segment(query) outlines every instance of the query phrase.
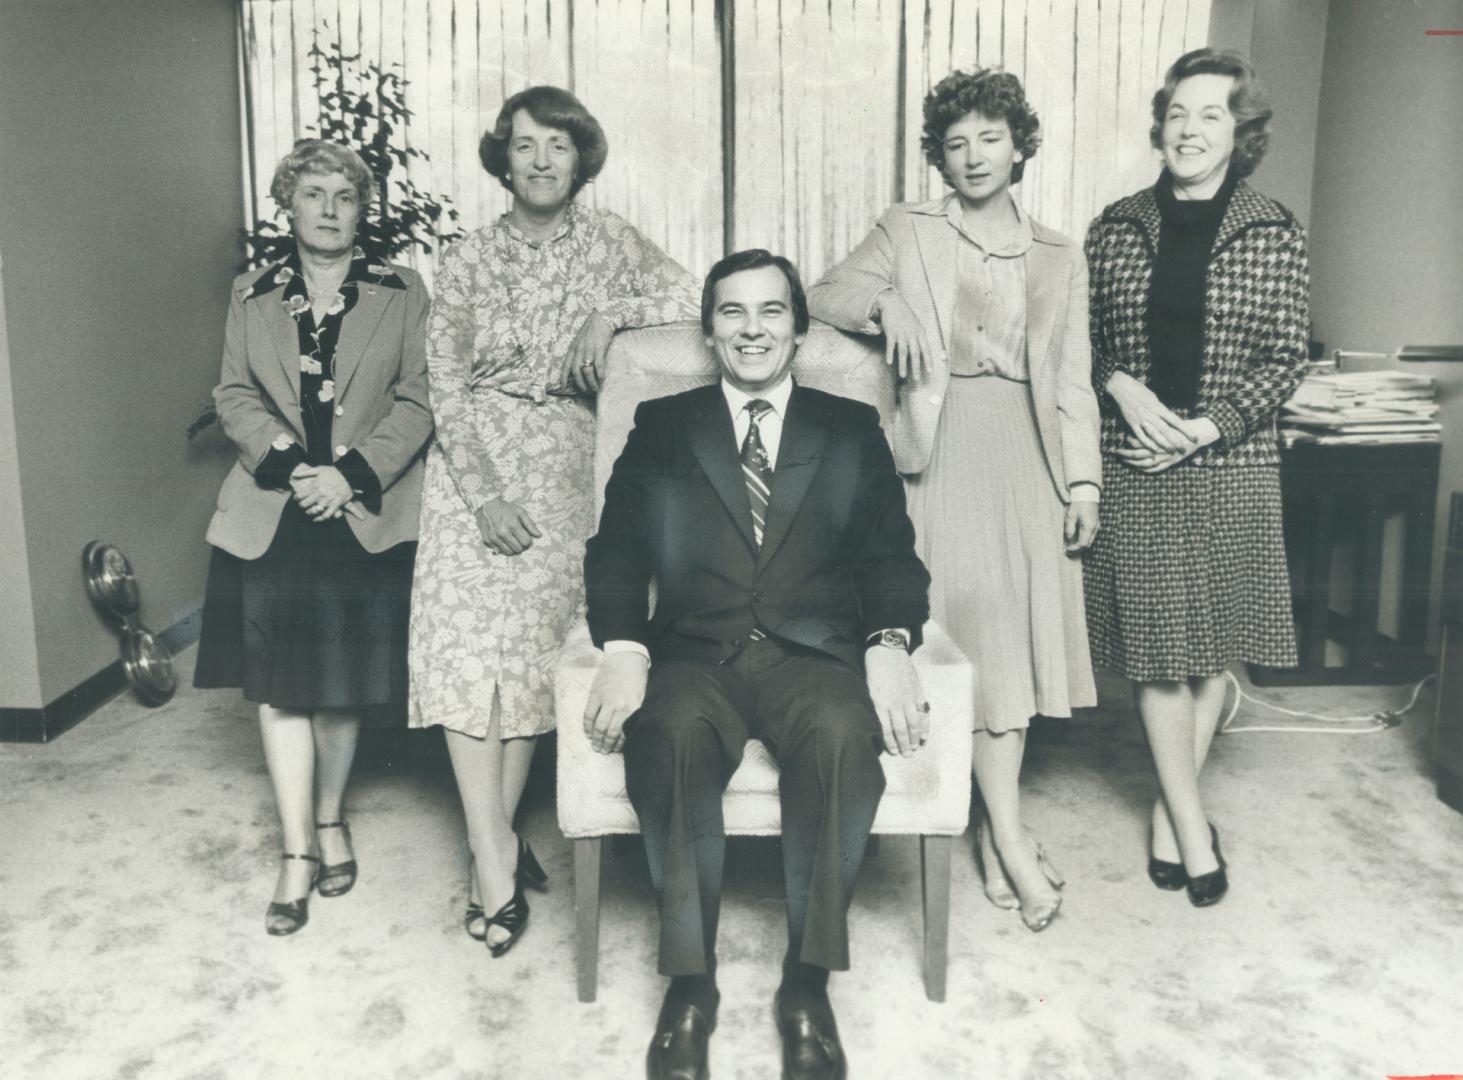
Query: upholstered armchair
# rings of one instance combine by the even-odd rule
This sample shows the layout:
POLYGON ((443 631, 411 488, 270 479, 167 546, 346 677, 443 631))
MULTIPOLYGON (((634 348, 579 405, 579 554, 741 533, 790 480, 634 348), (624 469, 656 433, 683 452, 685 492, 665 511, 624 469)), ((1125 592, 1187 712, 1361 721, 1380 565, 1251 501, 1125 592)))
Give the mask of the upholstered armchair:
MULTIPOLYGON (((874 834, 906 834, 920 837, 924 923, 923 966, 927 997, 938 1002, 945 998, 952 843, 967 827, 971 793, 972 669, 960 651, 936 624, 928 623, 914 661, 931 706, 931 732, 927 747, 912 757, 883 756, 887 785, 873 828, 874 834)), ((577 971, 579 1000, 592 1001, 596 996, 602 851, 606 837, 640 831, 626 791, 622 757, 592 752, 581 719, 602 656, 582 623, 561 649, 555 675, 558 740, 557 808, 561 831, 574 842, 577 971)), ((598 401, 594 470, 599 497, 631 428, 636 406, 644 399, 673 394, 714 380, 717 366, 694 323, 624 332, 616 336, 598 401)), ((793 374, 802 384, 874 404, 887 421, 893 402, 893 384, 880 347, 815 322, 794 361, 793 374)), ((762 743, 752 740, 725 794, 724 817, 727 835, 777 835, 780 831, 777 767, 762 743)))

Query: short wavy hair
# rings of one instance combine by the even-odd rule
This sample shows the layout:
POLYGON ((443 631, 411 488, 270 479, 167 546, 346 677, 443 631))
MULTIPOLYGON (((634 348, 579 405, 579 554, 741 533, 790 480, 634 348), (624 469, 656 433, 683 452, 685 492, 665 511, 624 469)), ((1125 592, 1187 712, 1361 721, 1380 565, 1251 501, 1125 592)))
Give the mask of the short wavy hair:
POLYGON ((493 127, 484 133, 479 145, 479 156, 485 170, 511 192, 512 186, 508 161, 508 146, 512 136, 512 119, 519 110, 526 110, 539 124, 567 131, 574 144, 578 158, 576 173, 571 186, 571 198, 600 173, 608 154, 608 143, 600 124, 575 95, 559 87, 541 85, 528 88, 513 95, 503 104, 493 127))
POLYGON ((1232 166, 1240 178, 1250 175, 1261 162, 1268 148, 1270 137, 1269 123, 1274 113, 1251 62, 1237 52, 1200 47, 1179 57, 1168 70, 1163 84, 1153 97, 1150 140, 1154 148, 1161 149, 1164 118, 1179 83, 1192 76, 1210 74, 1230 76, 1234 81, 1228 97, 1228 107, 1236 122, 1232 166))
POLYGON ((342 173, 356 190, 362 212, 371 205, 375 191, 376 179, 371 169, 357 151, 345 145, 321 139, 302 139, 296 141, 290 153, 281 160, 275 170, 270 187, 271 197, 282 210, 289 210, 301 176, 307 174, 324 175, 342 173))
POLYGON ((717 284, 736 273, 767 267, 776 267, 787 280, 791 299, 795 333, 801 335, 807 334, 811 319, 806 293, 796 267, 786 257, 758 248, 731 253, 720 260, 709 270, 704 284, 701 301, 701 323, 704 334, 709 337, 712 333, 712 320, 717 284))
POLYGON ((1036 153, 1041 141, 1038 116, 1027 101, 1022 85, 1015 75, 993 68, 976 68, 969 71, 954 71, 941 80, 926 97, 923 104, 923 130, 921 146, 929 163, 943 174, 945 163, 943 145, 945 135, 951 125, 972 112, 994 119, 1004 119, 1010 128, 1015 149, 1021 153, 1023 160, 1013 163, 1012 183, 1020 182, 1026 164, 1036 153))

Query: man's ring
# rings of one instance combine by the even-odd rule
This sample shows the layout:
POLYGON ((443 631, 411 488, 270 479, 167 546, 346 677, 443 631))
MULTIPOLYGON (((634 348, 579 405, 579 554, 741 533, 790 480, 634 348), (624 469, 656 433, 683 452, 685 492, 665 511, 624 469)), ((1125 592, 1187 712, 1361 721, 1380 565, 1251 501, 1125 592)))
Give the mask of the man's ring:
POLYGON ((919 705, 919 712, 928 714, 930 711, 930 705, 927 700, 919 705))

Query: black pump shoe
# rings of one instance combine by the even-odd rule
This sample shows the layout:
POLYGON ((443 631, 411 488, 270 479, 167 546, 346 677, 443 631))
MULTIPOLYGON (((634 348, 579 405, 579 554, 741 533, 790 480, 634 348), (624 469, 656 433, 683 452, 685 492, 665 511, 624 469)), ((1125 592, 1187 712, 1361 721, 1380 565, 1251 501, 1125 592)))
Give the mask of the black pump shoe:
POLYGON ((1176 891, 1183 889, 1188 883, 1189 879, 1183 864, 1161 860, 1150 854, 1147 867, 1148 876, 1155 886, 1163 890, 1176 891))
POLYGON ((1210 826, 1213 852, 1219 865, 1216 870, 1202 875, 1188 877, 1187 889, 1190 902, 1197 907, 1211 906, 1221 900, 1228 889, 1227 866, 1221 851, 1217 829, 1211 821, 1210 826))

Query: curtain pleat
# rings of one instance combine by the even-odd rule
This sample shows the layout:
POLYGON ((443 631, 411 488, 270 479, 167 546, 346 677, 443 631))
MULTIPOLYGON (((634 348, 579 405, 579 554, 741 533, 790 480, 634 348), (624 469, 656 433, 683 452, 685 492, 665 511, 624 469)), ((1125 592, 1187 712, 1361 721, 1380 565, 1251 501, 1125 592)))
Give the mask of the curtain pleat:
MULTIPOLYGON (((378 0, 240 0, 256 215, 278 218, 267 192, 274 165, 315 123, 320 105, 308 53, 316 42, 402 75, 411 116, 396 141, 429 157, 409 157, 405 172, 424 193, 450 196, 462 230, 474 229, 507 210, 509 194, 478 164, 478 141, 507 96, 531 84, 550 83, 571 88, 601 121, 611 147, 606 167, 580 199, 617 211, 696 274, 724 253, 725 211, 730 208, 733 247, 766 246, 792 257, 810 280, 848 253, 892 201, 935 198, 947 190, 920 151, 923 97, 953 68, 1000 65, 1019 76, 1042 123, 1043 142, 1016 191, 1025 208, 1053 227, 1077 236, 1103 204, 1151 182, 1158 165, 1148 141, 1149 102, 1166 66, 1181 53, 1204 43, 1211 0, 378 0), (722 72, 726 29, 731 32, 731 131, 723 131, 722 72), (735 174, 729 176, 722 145, 730 138, 735 174)), ((429 276, 436 257, 412 253, 407 260, 429 276)))

